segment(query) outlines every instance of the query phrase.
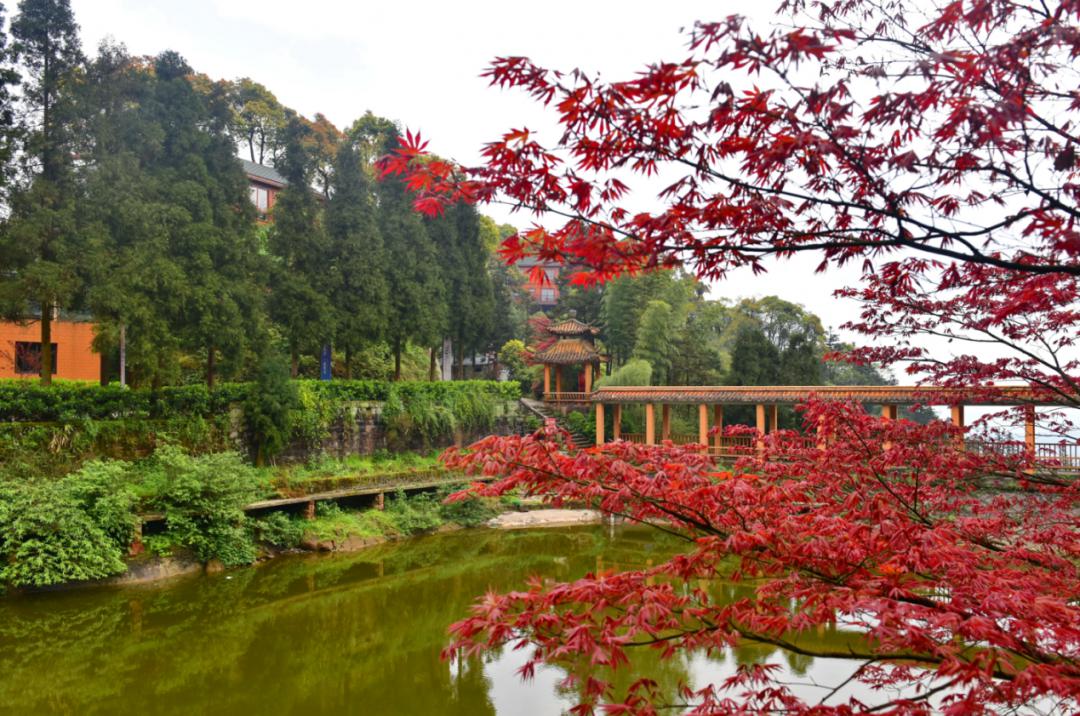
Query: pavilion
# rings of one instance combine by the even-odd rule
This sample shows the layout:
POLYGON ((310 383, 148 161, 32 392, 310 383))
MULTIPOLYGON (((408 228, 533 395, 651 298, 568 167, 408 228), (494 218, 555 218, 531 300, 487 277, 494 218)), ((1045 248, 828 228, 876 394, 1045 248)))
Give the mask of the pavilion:
POLYGON ((589 404, 595 377, 598 373, 600 364, 610 361, 608 356, 600 354, 595 345, 595 336, 599 333, 597 329, 572 317, 550 324, 546 330, 556 337, 555 343, 533 355, 532 362, 543 365, 544 375, 544 401, 562 404, 589 404), (584 370, 583 391, 564 391, 565 367, 581 365, 584 370), (552 390, 552 374, 554 374, 554 390, 552 390))

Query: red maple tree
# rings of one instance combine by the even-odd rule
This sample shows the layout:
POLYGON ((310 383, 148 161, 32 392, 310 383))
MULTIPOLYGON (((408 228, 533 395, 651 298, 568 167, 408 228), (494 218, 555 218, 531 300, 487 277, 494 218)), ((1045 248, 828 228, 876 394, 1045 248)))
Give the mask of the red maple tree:
MULTIPOLYGON (((1080 407, 1080 369, 1075 352, 1080 244, 1076 146, 1080 99, 1075 62, 1080 52, 1080 2, 973 0, 938 4, 865 0, 813 3, 790 0, 780 8, 791 20, 760 34, 739 17, 694 25, 684 60, 654 63, 629 81, 603 82, 583 72, 547 70, 522 57, 498 58, 487 72, 494 85, 523 89, 556 114, 563 133, 548 144, 524 128, 486 146, 484 165, 466 169, 427 159, 424 142, 408 133, 400 151, 382 161, 383 173, 404 175, 422 212, 436 213, 452 201, 504 202, 536 213, 537 225, 505 242, 501 251, 510 262, 528 255, 581 267, 574 280, 587 284, 625 273, 681 265, 710 280, 742 265, 764 271, 764 259, 813 252, 823 270, 855 261, 862 269, 861 285, 840 292, 865 304, 862 319, 849 326, 874 342, 846 358, 905 365, 912 375, 983 397, 1003 381, 1030 384, 1039 398, 1080 407), (636 211, 628 183, 661 178, 660 211, 636 211), (911 344, 917 336, 936 336, 970 348, 943 357, 911 344)), ((1080 705, 1080 482, 1038 472, 1030 454, 1003 455, 963 449, 954 427, 882 421, 850 406, 809 402, 806 423, 836 436, 821 449, 781 432, 726 473, 693 449, 616 444, 583 451, 560 448, 557 434, 489 439, 446 459, 453 467, 505 476, 482 493, 522 489, 559 502, 584 501, 686 537, 689 552, 651 570, 589 576, 571 584, 534 583, 527 591, 484 597, 471 617, 453 627, 453 648, 474 651, 517 641, 533 647, 526 675, 541 661, 621 666, 630 649, 712 650, 746 641, 861 661, 852 678, 874 686, 907 686, 902 695, 870 703, 833 694, 813 704, 797 699, 768 665, 742 669, 731 681, 683 694, 693 712, 977 713, 1029 705, 1073 713, 1080 705), (865 630, 865 646, 830 655, 800 645, 800 633, 837 620, 865 630), (722 605, 692 583, 728 570, 731 555, 739 559, 734 578, 754 579, 756 598, 722 605)), ((608 682, 589 676, 579 709, 651 713, 664 705, 648 678, 617 699, 608 682)))

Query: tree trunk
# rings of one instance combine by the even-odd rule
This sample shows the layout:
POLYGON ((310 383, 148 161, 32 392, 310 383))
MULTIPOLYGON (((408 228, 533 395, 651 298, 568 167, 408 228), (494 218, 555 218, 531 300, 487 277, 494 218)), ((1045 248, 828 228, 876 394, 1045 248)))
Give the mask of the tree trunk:
POLYGON ((463 342, 459 339, 457 348, 458 380, 464 380, 464 353, 463 342))
POLYGON ((40 376, 42 385, 51 385, 52 379, 53 357, 51 342, 52 316, 51 304, 47 301, 42 303, 41 312, 40 376))
POLYGON ((345 349, 345 380, 352 380, 352 353, 351 348, 347 347, 345 349))
POLYGON ((299 356, 297 348, 293 343, 290 348, 291 356, 291 366, 290 370, 292 378, 297 378, 299 371, 299 356))
POLYGON ((206 369, 206 382, 209 390, 214 390, 215 380, 216 354, 215 348, 212 344, 208 349, 206 369))
POLYGON ((429 367, 428 378, 429 382, 434 382, 436 379, 436 347, 431 347, 429 351, 429 367))
POLYGON ((402 348, 400 339, 395 339, 394 344, 394 381, 401 381, 401 356, 402 348))

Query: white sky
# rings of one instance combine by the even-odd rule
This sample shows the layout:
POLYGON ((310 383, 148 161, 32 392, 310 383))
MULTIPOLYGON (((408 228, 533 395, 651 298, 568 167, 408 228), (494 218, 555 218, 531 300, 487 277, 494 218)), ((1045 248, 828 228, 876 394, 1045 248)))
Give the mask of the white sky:
MULTIPOLYGON (((167 48, 180 52, 196 70, 221 78, 249 77, 268 86, 282 102, 309 117, 320 111, 342 128, 369 109, 424 134, 434 151, 467 164, 478 164, 480 147, 512 127, 549 128, 544 111, 521 94, 493 89, 479 75, 492 58, 502 55, 526 55, 549 67, 598 71, 611 78, 626 77, 653 60, 681 58, 686 51, 681 29, 700 19, 718 19, 736 12, 768 22, 777 0, 721 2, 683 1, 650 4, 604 0, 551 1, 541 4, 485 1, 370 3, 341 0, 259 0, 187 0, 71 0, 88 54, 107 36, 123 43, 135 54, 155 54, 167 48)), ((774 295, 805 305, 832 328, 857 315, 857 308, 832 298, 832 289, 857 277, 847 274, 812 275, 814 260, 794 260, 775 266, 762 278, 743 271, 712 287, 716 298, 774 295)), ((499 220, 526 227, 531 217, 507 214, 496 206, 482 209, 499 220)))

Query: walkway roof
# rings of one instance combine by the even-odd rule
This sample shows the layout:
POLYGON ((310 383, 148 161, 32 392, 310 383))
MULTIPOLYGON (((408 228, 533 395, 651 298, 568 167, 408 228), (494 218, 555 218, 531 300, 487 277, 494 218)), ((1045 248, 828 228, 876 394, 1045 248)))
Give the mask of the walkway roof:
POLYGON ((655 403, 666 404, 795 404, 804 402, 812 395, 829 400, 848 400, 874 404, 921 405, 1016 405, 1030 403, 1057 405, 1080 403, 1080 396, 1072 403, 1057 395, 1035 390, 1025 386, 996 386, 976 390, 947 388, 928 386, 626 386, 599 388, 590 395, 592 403, 631 404, 655 403))

